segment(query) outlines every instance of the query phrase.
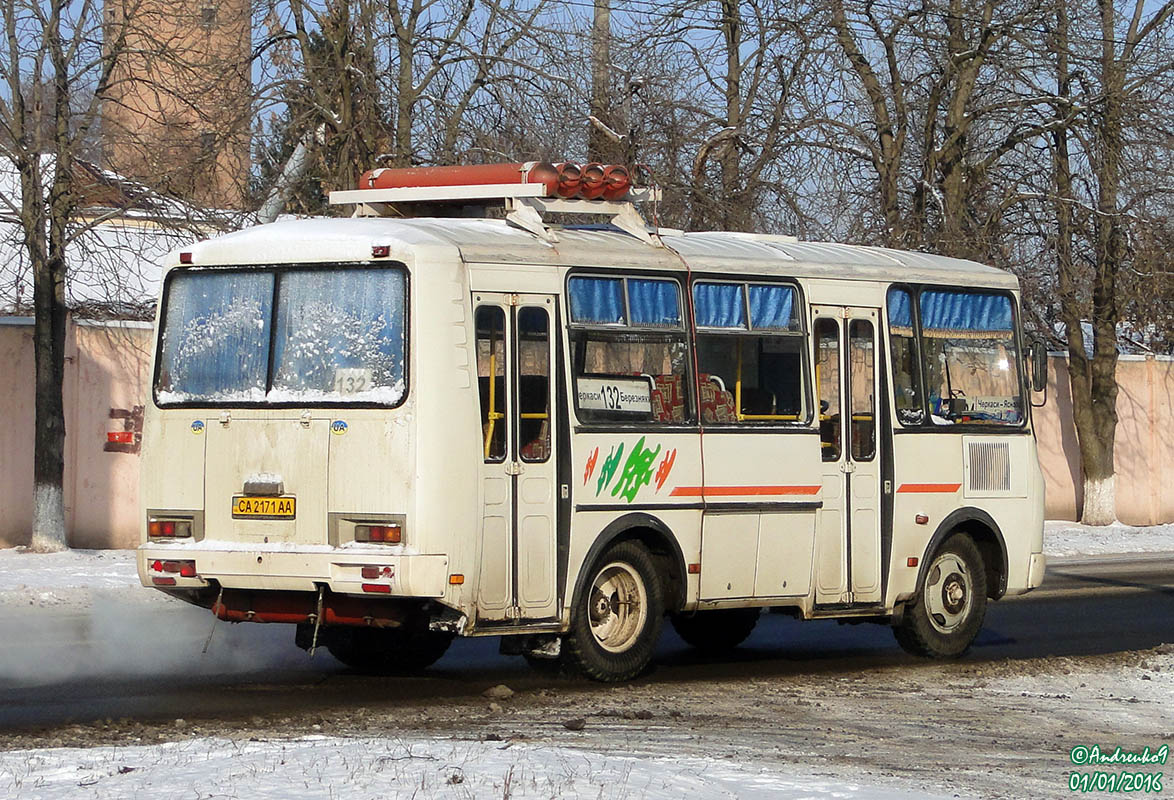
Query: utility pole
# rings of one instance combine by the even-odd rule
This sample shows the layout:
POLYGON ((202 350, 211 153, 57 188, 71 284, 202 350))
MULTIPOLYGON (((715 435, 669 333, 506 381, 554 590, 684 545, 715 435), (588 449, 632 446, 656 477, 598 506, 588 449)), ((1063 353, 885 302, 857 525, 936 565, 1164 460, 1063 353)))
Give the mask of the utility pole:
POLYGON ((587 139, 587 160, 605 163, 618 161, 624 151, 616 137, 616 125, 613 116, 614 105, 610 96, 610 75, 611 71, 610 48, 610 0, 594 0, 594 11, 592 27, 592 79, 587 139))

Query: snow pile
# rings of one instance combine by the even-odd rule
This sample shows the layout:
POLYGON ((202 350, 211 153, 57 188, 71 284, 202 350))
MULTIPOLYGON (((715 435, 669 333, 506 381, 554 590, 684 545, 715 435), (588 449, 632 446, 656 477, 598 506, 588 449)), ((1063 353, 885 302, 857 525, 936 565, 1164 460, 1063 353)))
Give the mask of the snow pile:
POLYGON ((1174 552, 1174 524, 1145 527, 1133 527, 1117 523, 1111 526, 1097 527, 1066 521, 1047 521, 1044 530, 1044 552, 1050 557, 1157 552, 1174 552))
POLYGON ((305 800, 309 798, 370 797, 456 798, 505 797, 514 800, 546 800, 550 798, 640 798, 644 800, 677 800, 681 797, 740 798, 747 800, 818 798, 895 800, 911 796, 909 791, 849 783, 822 777, 789 775, 756 766, 715 759, 624 756, 529 744, 422 739, 350 739, 313 736, 290 740, 235 741, 226 739, 195 738, 161 745, 23 750, 0 753, 0 795, 18 799, 158 797, 236 797, 305 800))

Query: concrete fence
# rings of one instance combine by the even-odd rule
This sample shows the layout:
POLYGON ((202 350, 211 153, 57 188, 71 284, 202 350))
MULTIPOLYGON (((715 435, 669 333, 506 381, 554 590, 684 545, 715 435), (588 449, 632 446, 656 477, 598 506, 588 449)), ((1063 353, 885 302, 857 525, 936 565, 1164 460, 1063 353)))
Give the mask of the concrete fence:
MULTIPOLYGON (((138 450, 143 406, 148 390, 152 336, 150 324, 129 322, 94 324, 67 324, 64 404, 66 428, 64 500, 70 544, 80 548, 123 548, 137 546, 139 531, 138 491, 139 463, 138 450)), ((0 431, 0 547, 27 544, 31 535, 32 515, 34 429, 34 360, 32 319, 0 317, 0 431)))
MULTIPOLYGON (((147 402, 152 341, 150 326, 144 323, 69 323, 67 330, 65 384, 66 444, 65 499, 70 542, 74 547, 123 548, 136 546, 139 533, 138 456, 143 405, 147 402)), ((1117 367, 1120 385, 1116 455, 1118 517, 1125 523, 1143 525, 1174 521, 1174 493, 1162 491, 1174 474, 1174 359, 1125 356, 1117 367)), ((26 318, 0 318, 0 402, 0 535, 0 548, 29 543, 32 520, 34 413, 33 321, 26 318)), ((1074 519, 1081 500, 1079 454, 1071 413, 1072 406, 1064 357, 1051 358, 1047 404, 1033 411, 1047 488, 1047 517, 1054 519, 1074 519)))

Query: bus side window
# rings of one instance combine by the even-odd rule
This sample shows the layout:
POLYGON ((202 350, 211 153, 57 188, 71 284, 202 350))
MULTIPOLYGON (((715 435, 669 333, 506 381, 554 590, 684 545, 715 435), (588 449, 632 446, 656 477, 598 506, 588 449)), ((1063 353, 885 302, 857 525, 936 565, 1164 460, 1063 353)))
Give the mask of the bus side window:
POLYGON ((518 409, 519 417, 517 424, 520 459, 527 462, 543 462, 549 459, 551 450, 549 328, 549 318, 545 309, 538 307, 524 307, 518 311, 518 354, 519 366, 518 409))
POLYGON ((788 284, 750 284, 706 281, 694 284, 693 291, 696 326, 701 418, 703 424, 804 424, 810 420, 805 401, 804 362, 805 340, 797 312, 797 291, 788 284))
POLYGON ((819 405, 819 424, 822 460, 826 462, 838 461, 841 453, 841 417, 839 335, 839 326, 835 319, 823 317, 817 319, 814 326, 817 394, 819 405))
POLYGON ((851 407, 851 453, 853 461, 861 462, 870 461, 874 458, 876 445, 875 433, 876 423, 873 410, 874 390, 874 336, 872 323, 866 320, 854 319, 849 324, 849 367, 851 407))
POLYGON ((498 462, 504 460, 506 453, 506 406, 507 400, 505 381, 506 362, 505 341, 505 314, 503 309, 493 306, 483 306, 478 308, 475 315, 478 382, 481 414, 483 455, 486 462, 498 462))
POLYGON ((919 425, 925 421, 920 380, 918 343, 914 334, 912 301, 910 292, 902 288, 891 288, 887 296, 887 309, 891 367, 893 378, 895 412, 898 420, 902 425, 919 425))

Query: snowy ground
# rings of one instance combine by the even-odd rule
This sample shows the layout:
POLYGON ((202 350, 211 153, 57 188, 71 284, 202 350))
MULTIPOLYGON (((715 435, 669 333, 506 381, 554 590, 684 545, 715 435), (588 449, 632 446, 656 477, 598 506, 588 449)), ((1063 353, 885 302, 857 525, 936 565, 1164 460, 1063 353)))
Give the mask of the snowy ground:
POLYGON ((1066 521, 1047 521, 1044 527, 1044 548, 1046 556, 1060 558, 1117 554, 1155 552, 1174 552, 1174 524, 1145 527, 1133 527, 1118 523, 1112 526, 1092 527, 1066 521))
POLYGON ((242 741, 220 738, 199 738, 148 746, 69 748, 0 752, 0 792, 6 797, 45 800, 84 798, 186 797, 265 798, 299 800, 314 798, 512 798, 516 800, 547 800, 553 798, 641 798, 645 800, 677 800, 681 798, 768 800, 817 798, 896 800, 910 795, 907 791, 782 773, 758 766, 710 759, 610 755, 574 749, 507 742, 458 741, 449 739, 351 738, 308 736, 290 740, 242 741))
MULTIPOLYGON (((679 678, 613 688, 568 683, 552 689, 526 690, 496 703, 474 695, 363 710, 326 719, 317 712, 231 723, 110 723, 73 726, 73 731, 0 739, 0 797, 17 799, 175 797, 291 798, 641 798, 733 798, 1066 797, 1069 747, 1097 743, 1137 748, 1174 742, 1174 645, 1151 651, 1088 657, 940 664, 878 661, 862 669, 801 661, 764 671, 749 663, 743 676, 712 679, 699 668, 681 670, 679 678), (563 722, 586 718, 586 730, 567 730, 563 722), (914 762, 891 753, 918 753, 914 762)), ((206 612, 193 613, 191 629, 157 610, 179 605, 160 593, 140 588, 131 551, 74 551, 46 556, 0 549, 0 613, 27 619, 30 626, 64 611, 92 627, 89 608, 117 597, 119 622, 153 643, 154 662, 142 651, 132 659, 140 668, 217 670, 254 658, 256 646, 274 646, 245 626, 228 626, 198 665, 193 660, 209 629, 206 612), (154 616, 168 619, 166 631, 151 622, 154 616)), ((1048 522, 1044 550, 1052 557, 1174 551, 1174 527, 1092 529, 1070 523, 1048 522)), ((35 671, 48 680, 85 680, 94 670, 105 675, 126 660, 125 652, 90 650, 84 670, 63 678, 44 666, 22 665, 11 649, 0 650, 0 676, 35 671)), ((106 640, 101 630, 86 627, 86 642, 106 640)), ((304 664, 304 654, 284 644, 304 664)))

